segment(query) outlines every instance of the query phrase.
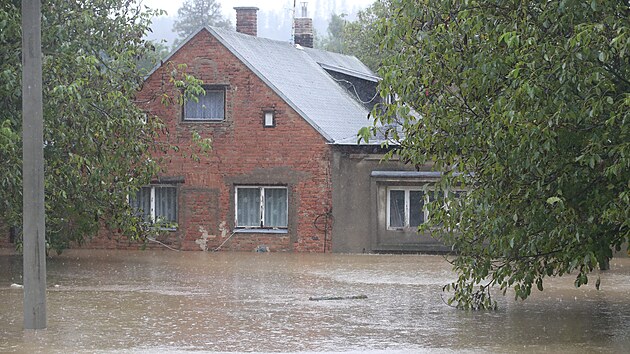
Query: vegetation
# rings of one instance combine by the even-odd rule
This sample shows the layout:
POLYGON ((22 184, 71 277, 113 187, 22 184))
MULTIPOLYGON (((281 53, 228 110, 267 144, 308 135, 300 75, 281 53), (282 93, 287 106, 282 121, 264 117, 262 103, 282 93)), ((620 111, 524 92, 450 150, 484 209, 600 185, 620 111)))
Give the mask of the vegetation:
MULTIPOLYGON (((74 242, 80 243, 96 233, 103 224, 134 239, 145 236, 148 228, 134 214, 126 200, 142 185, 148 183, 159 171, 158 161, 151 157, 153 151, 170 148, 154 142, 157 135, 166 133, 158 119, 148 116, 138 107, 135 96, 142 85, 146 70, 140 70, 139 62, 154 55, 154 46, 142 39, 150 24, 149 19, 159 12, 144 9, 133 0, 110 0, 82 1, 53 0, 42 3, 43 90, 46 236, 48 245, 59 252, 74 242)), ((4 1, 0 7, 0 163, 0 220, 10 225, 22 225, 21 57, 20 0, 4 1)))
POLYGON ((229 29, 232 28, 231 22, 223 17, 221 13, 221 4, 215 0, 186 0, 178 10, 177 18, 173 25, 173 31, 178 34, 178 40, 175 41, 175 46, 199 28, 205 26, 215 26, 229 29))
POLYGON ((347 53, 357 57, 371 69, 377 71, 382 64, 385 58, 395 53, 399 48, 395 43, 390 49, 380 45, 380 37, 378 23, 382 19, 389 17, 393 10, 390 0, 377 0, 370 6, 364 10, 359 11, 357 15, 357 20, 347 23, 344 29, 344 33, 345 49, 347 53))
POLYGON ((533 286, 542 291, 544 277, 572 274, 576 286, 588 284, 590 274, 598 265, 605 266, 613 253, 630 240, 630 11, 628 1, 515 1, 390 0, 389 16, 380 19, 378 27, 384 50, 390 52, 379 71, 383 96, 397 94, 398 102, 374 110, 376 125, 361 132, 365 139, 382 125, 398 124, 403 132, 390 129, 388 135, 400 143, 393 152, 412 165, 431 164, 444 175, 437 188, 466 189, 466 197, 455 200, 439 200, 429 204, 430 222, 422 228, 441 238, 459 253, 451 262, 460 277, 444 288, 454 292, 449 302, 462 308, 479 309, 496 307, 490 288, 497 287, 505 294, 510 287, 518 299, 528 298, 533 286))
POLYGON ((332 14, 329 23, 327 30, 327 35, 316 41, 316 47, 325 50, 344 54, 356 56, 371 69, 375 71, 381 66, 384 58, 394 51, 381 46, 380 43, 377 23, 382 19, 388 17, 391 11, 390 0, 377 0, 372 5, 365 9, 358 12, 356 21, 348 21, 345 14, 332 14))
POLYGON ((348 23, 346 19, 345 20, 346 14, 336 14, 332 13, 327 28, 327 36, 322 37, 320 40, 316 41, 316 47, 325 50, 338 53, 346 54, 346 47, 347 45, 345 35, 345 29, 348 23))
POLYGON ((167 45, 163 42, 157 41, 153 41, 149 40, 146 44, 149 49, 144 55, 138 58, 137 66, 140 74, 146 76, 171 53, 167 45))

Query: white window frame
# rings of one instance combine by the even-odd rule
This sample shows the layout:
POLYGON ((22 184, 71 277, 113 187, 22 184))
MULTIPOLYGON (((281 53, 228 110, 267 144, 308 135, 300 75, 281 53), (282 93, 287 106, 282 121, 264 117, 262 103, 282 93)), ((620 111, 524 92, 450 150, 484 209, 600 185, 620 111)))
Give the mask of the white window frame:
MULTIPOLYGON (((408 230, 415 227, 410 227, 410 192, 415 191, 423 192, 424 203, 423 204, 423 223, 426 223, 429 217, 429 212, 426 205, 430 202, 430 194, 436 191, 432 188, 427 189, 427 188, 411 186, 388 186, 386 190, 387 195, 386 208, 386 220, 387 230, 400 231, 408 230), (391 226, 391 191, 404 191, 404 227, 391 226)), ((462 189, 450 189, 443 192, 448 194, 453 193, 465 193, 466 191, 462 189)))
MULTIPOLYGON (((427 199, 427 195, 426 190, 420 187, 396 186, 387 187, 386 216, 387 230, 404 230, 410 228, 410 191, 419 191, 424 193, 423 198, 424 196, 425 204, 426 206, 427 199), (391 191, 404 191, 404 227, 391 226, 391 191)), ((427 220, 428 212, 425 206, 423 210, 424 216, 424 220, 427 220)))
POLYGON ((275 115, 274 111, 268 110, 269 111, 264 111, 263 117, 264 123, 263 121, 263 126, 267 128, 275 127, 275 115))
MULTIPOLYGON (((222 117, 210 117, 206 118, 200 117, 189 117, 186 108, 188 102, 184 103, 182 117, 183 121, 190 122, 222 122, 225 120, 226 112, 226 87, 222 86, 204 85, 203 88, 205 92, 204 96, 210 93, 222 93, 223 110, 222 117)), ((199 104, 198 100, 196 103, 199 104)), ((199 97, 196 98, 199 100, 199 97)))
MULTIPOLYGON (((140 187, 142 188, 150 188, 150 211, 149 215, 150 221, 148 221, 152 224, 156 223, 156 215, 155 208, 156 195, 155 188, 173 188, 175 191, 175 220, 169 221, 167 222, 172 223, 177 223, 177 218, 179 210, 178 199, 178 192, 176 186, 164 184, 160 184, 156 185, 148 185, 140 187)), ((130 203, 132 198, 128 197, 130 203)))
POLYGON ((257 185, 240 185, 235 187, 234 196, 234 208, 235 228, 240 229, 274 229, 272 230, 287 229, 288 227, 288 215, 289 211, 288 194, 288 188, 285 186, 275 186, 267 185, 263 186, 257 185), (270 227, 266 226, 265 217, 265 189, 281 189, 286 190, 286 204, 287 208, 286 212, 287 216, 287 226, 279 227, 270 227), (238 218, 238 189, 259 189, 259 199, 260 197, 259 207, 260 223, 256 226, 243 226, 239 225, 238 218))

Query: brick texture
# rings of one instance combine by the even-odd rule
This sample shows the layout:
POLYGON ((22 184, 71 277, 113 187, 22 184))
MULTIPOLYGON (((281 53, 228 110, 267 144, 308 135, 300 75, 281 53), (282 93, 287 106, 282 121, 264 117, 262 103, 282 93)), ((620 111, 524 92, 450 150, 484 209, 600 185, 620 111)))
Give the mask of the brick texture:
MULTIPOLYGON (((162 177, 183 176, 183 182, 178 184, 178 229, 160 236, 159 240, 175 248, 186 250, 211 250, 222 244, 234 231, 235 205, 234 188, 239 185, 282 185, 287 187, 289 198, 289 221, 287 234, 270 234, 236 233, 223 245, 222 250, 252 251, 263 244, 273 251, 324 252, 330 250, 330 240, 323 239, 331 232, 314 223, 317 218, 332 208, 330 166, 332 153, 324 138, 285 102, 208 32, 203 29, 171 57, 172 62, 187 64, 187 70, 208 85, 222 85, 226 86, 225 119, 221 122, 182 122, 182 105, 163 105, 160 98, 163 92, 175 98, 180 93, 169 80, 170 66, 164 65, 149 77, 138 97, 144 108, 162 119, 169 133, 160 135, 161 141, 179 146, 179 151, 156 154, 165 170, 162 177), (197 152, 191 139, 193 131, 212 140, 212 151, 207 155, 201 155, 198 163, 188 156, 197 152), (275 127, 263 127, 264 110, 275 113, 275 127)), ((143 245, 128 242, 104 230, 97 238, 88 243, 87 247, 104 248, 137 248, 143 245)), ((156 243, 149 243, 149 247, 162 247, 156 243)))
POLYGON ((306 47, 313 48, 314 40, 313 23, 311 18, 296 18, 294 22, 295 29, 294 38, 294 43, 306 47))
POLYGON ((254 7, 235 7, 236 13, 236 28, 237 32, 238 32, 254 36, 257 36, 257 14, 258 8, 254 7))

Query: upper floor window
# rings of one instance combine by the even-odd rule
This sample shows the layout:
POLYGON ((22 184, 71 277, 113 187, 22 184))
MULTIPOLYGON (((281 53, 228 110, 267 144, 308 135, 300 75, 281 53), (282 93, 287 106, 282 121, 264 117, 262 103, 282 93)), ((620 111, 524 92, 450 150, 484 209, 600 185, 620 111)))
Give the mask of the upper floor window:
POLYGON ((288 220, 288 195, 286 187, 268 186, 244 186, 242 187, 236 187, 235 197, 236 201, 236 228, 287 228, 288 220))
POLYGON ((275 118, 274 111, 268 110, 270 111, 264 111, 263 113, 264 119, 263 126, 266 127, 275 127, 275 118))
POLYGON ((205 94, 197 96, 197 101, 189 99, 184 105, 183 119, 187 121, 223 121, 225 117, 225 87, 219 86, 204 86, 205 94))

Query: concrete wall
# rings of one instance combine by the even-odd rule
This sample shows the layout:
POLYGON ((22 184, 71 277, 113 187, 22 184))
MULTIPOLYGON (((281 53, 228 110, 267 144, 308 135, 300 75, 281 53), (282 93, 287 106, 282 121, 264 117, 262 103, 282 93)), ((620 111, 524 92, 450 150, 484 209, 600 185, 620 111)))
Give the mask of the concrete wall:
POLYGON ((405 165, 396 160, 386 162, 380 161, 385 151, 377 147, 334 146, 332 170, 334 216, 333 237, 333 252, 353 253, 368 252, 443 252, 449 249, 428 235, 418 234, 415 229, 397 230, 388 230, 386 220, 387 186, 417 186, 435 182, 437 178, 429 177, 400 178, 396 177, 372 177, 373 171, 416 171, 413 167, 405 165))

